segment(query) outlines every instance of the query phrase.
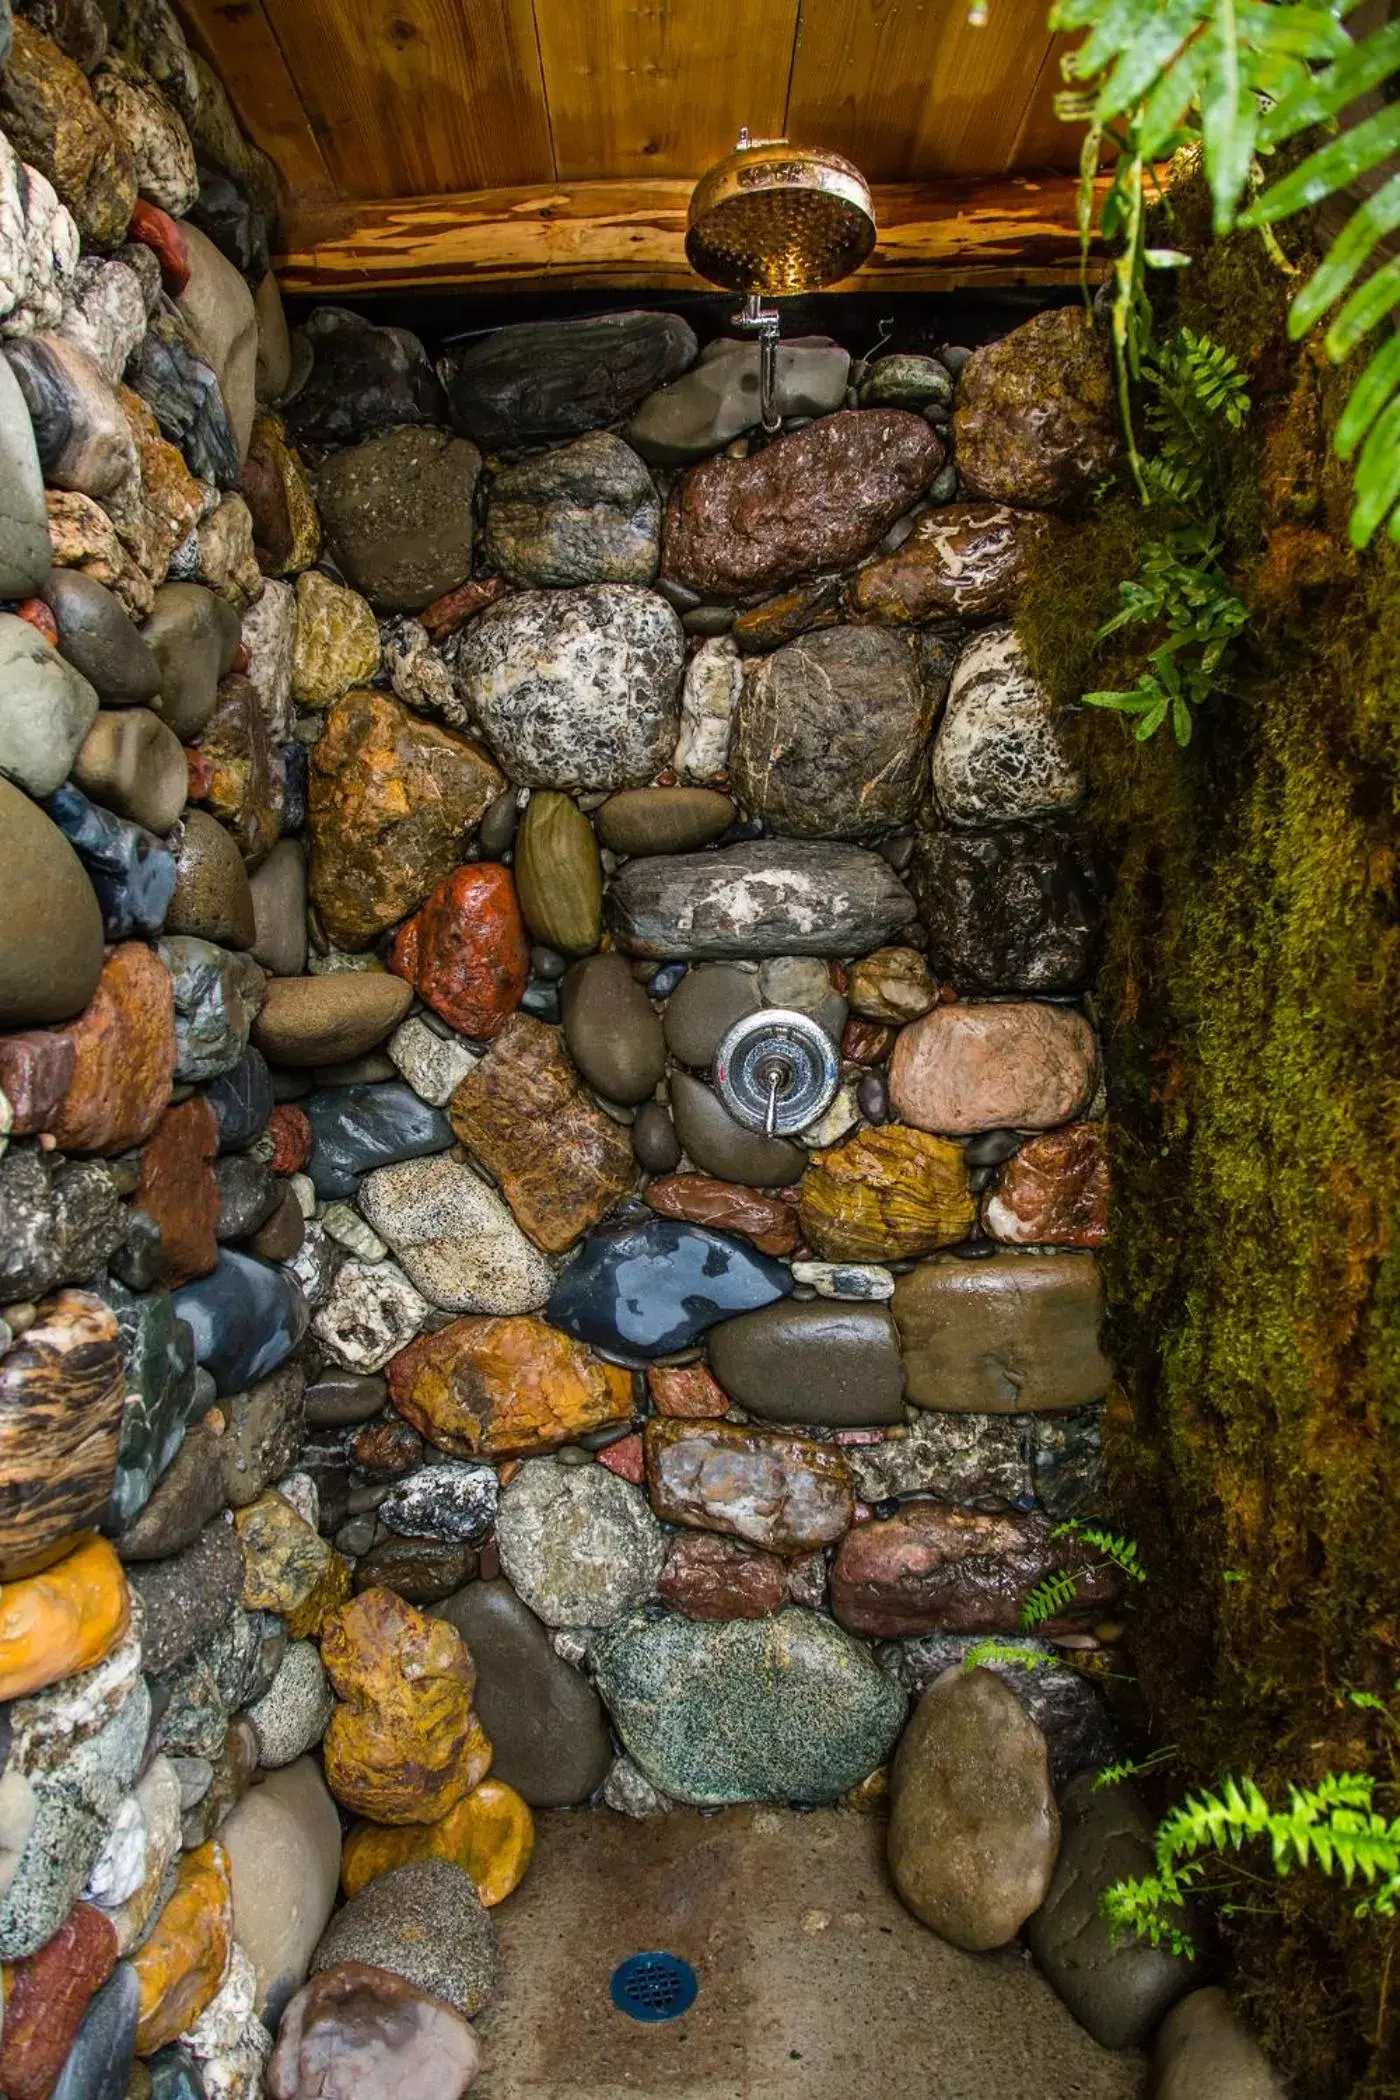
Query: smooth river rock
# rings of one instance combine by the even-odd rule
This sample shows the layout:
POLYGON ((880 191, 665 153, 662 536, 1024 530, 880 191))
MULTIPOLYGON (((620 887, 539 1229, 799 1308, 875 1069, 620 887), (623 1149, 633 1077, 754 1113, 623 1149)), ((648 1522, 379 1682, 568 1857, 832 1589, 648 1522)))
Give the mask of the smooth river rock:
POLYGON ((955 1945, 977 1953, 1006 1945, 1045 1897, 1053 1874, 1060 1836, 1046 1741, 1012 1692, 987 1670, 950 1670, 924 1694, 901 1741, 892 1769, 888 1859, 896 1890, 913 1914, 955 1945))
POLYGON ((0 498, 0 595, 21 599, 45 588, 50 575, 51 551, 45 507, 43 477, 28 409, 16 379, 6 360, 0 359, 0 498))
POLYGON ((1055 1541, 1050 1519, 1040 1512, 970 1510, 932 1501, 914 1501, 901 1506, 893 1515, 859 1525, 843 1539, 831 1567, 832 1612, 847 1628, 874 1638, 898 1638, 933 1632, 1014 1633, 1027 1594, 1053 1571, 1066 1567, 1079 1578, 1075 1599, 1064 1615, 1070 1621, 1104 1611, 1118 1592, 1113 1569, 1100 1573, 1100 1564, 1071 1541, 1055 1541))
POLYGON ((470 576, 472 554, 473 500, 481 460, 475 446, 442 430, 407 425, 330 455, 314 476, 315 493, 328 541, 348 581, 379 609, 416 612, 470 576))
POLYGON ((51 794, 64 780, 97 715, 97 694, 88 683, 29 623, 9 613, 0 613, 0 773, 37 798, 51 794))
POLYGON ((943 1255, 922 1262, 897 1280, 892 1307, 900 1335, 908 1399, 919 1407, 953 1412, 1016 1413, 1060 1412, 1092 1404, 1106 1395, 1113 1373, 1098 1341, 1103 1295, 1093 1254, 1007 1252, 974 1263, 943 1255))
POLYGON ((680 621, 664 598, 635 584, 604 583, 576 590, 514 593, 480 615, 454 644, 456 668, 476 720, 514 781, 559 790, 641 787, 669 762, 677 737, 684 652, 680 621))
POLYGON ((853 1478, 839 1450, 806 1439, 722 1422, 653 1419, 648 1423, 645 1436, 646 1475, 653 1508, 669 1522, 732 1536, 784 1556, 804 1555, 832 1544, 850 1527, 853 1510, 853 1478))
POLYGON ((79 858, 62 833, 25 793, 0 779, 0 856, 7 870, 7 938, 0 952, 0 1027, 19 1028, 68 1020, 87 1006, 97 988, 103 965, 104 922, 95 892, 79 858))
POLYGON ((559 1279, 545 1312, 551 1323, 590 1345, 637 1362, 691 1347, 715 1323, 733 1314, 754 1310, 788 1295, 793 1287, 789 1269, 736 1238, 651 1215, 612 1219, 590 1233, 559 1279))
POLYGON ((356 1962, 391 1971, 471 2017, 483 2009, 497 1988, 500 1964, 494 1928, 466 1871, 448 1860, 428 1859, 397 1867, 374 1879, 334 1917, 312 1960, 313 1975, 356 1962))
POLYGON ((626 443, 605 431, 595 431, 562 448, 535 456, 497 473, 491 487, 483 544, 486 563, 519 587, 560 587, 607 582, 647 584, 655 575, 659 552, 660 505, 650 473, 626 443))
POLYGON ((711 1368, 726 1392, 747 1413, 771 1421, 841 1427, 894 1423, 902 1420, 903 1379, 897 1333, 885 1307, 836 1301, 798 1302, 789 1300, 724 1322, 711 1331, 708 1345, 711 1368))
POLYGON ((689 1074, 675 1072, 670 1083, 671 1110, 677 1133, 685 1152, 697 1167, 721 1180, 762 1188, 786 1186, 802 1178, 807 1157, 801 1145, 783 1138, 770 1138, 737 1122, 714 1090, 689 1074))
POLYGON ((58 625, 60 651, 72 666, 93 685, 106 704, 127 705, 153 702, 161 691, 160 665, 114 593, 78 569, 56 569, 41 592, 58 625))
POLYGON ((917 1128, 949 1137, 967 1137, 997 1129, 1044 1130, 1081 1117, 1091 1099, 1100 1068, 1093 1026, 1074 1008, 1043 1003, 1011 1001, 942 1004, 901 1032, 889 1068, 890 1097, 898 1115, 917 1128))
MULTIPOLYGON (((343 1960, 298 1992, 283 2017, 264 2083, 272 2100, 322 2100, 329 2090, 342 2090, 369 2100, 392 2093, 395 2100, 460 2100, 476 2079, 481 2049, 468 2022, 442 1999, 381 1966, 343 1960)), ((153 2100, 192 2100, 192 2096, 159 2093, 153 2100)))
POLYGON ((750 958, 791 954, 860 955, 887 943, 916 915, 914 901, 884 858, 853 845, 812 841, 756 840, 701 855, 658 856, 630 861, 609 884, 607 915, 620 947, 629 954, 667 959, 750 958))
POLYGON ((1207 2092, 1213 2100, 1280 2100, 1285 2089, 1250 2031, 1232 2009, 1225 1991, 1217 1986, 1193 1991, 1167 2015, 1158 2033, 1153 2062, 1153 2100, 1195 2100, 1207 2092))
POLYGON ((904 1720, 905 1695, 853 1637, 811 1611, 791 1607, 761 1619, 708 1622, 676 1615, 653 1621, 638 1614, 623 1620, 594 1643, 589 1656, 602 1695, 629 1755, 653 1784, 671 1797, 702 1807, 749 1800, 816 1803, 832 1801, 883 1763, 904 1720))
POLYGON ((973 495, 998 502, 1049 509, 1079 497, 1107 474, 1120 447, 1108 355, 1094 324, 1078 303, 1039 312, 1004 336, 973 351, 961 372, 952 427, 959 474, 973 495))
POLYGON ((687 369, 696 359, 696 339, 687 322, 673 314, 632 311, 499 328, 469 348, 451 353, 442 367, 454 427, 485 446, 528 446, 599 430, 626 417, 650 393, 687 369))
POLYGON ((364 1173, 395 1161, 423 1157, 447 1150, 454 1136, 447 1118, 398 1081, 320 1089, 308 1097, 305 1106, 316 1139, 307 1169, 321 1199, 353 1196, 364 1173))
POLYGON ((603 953, 577 964, 563 980, 562 997, 564 1038, 571 1057, 589 1086, 608 1099, 627 1105, 648 1101, 665 1072, 665 1046, 661 1026, 643 987, 636 982, 624 957, 603 953))

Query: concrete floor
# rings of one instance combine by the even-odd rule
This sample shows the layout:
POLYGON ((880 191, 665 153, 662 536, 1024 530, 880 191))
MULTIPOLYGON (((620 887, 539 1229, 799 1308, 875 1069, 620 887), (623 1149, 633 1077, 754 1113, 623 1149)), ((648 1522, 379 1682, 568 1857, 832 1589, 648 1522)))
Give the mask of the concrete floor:
POLYGON ((882 1819, 839 1810, 804 1814, 751 1806, 706 1819, 688 1810, 638 1824, 604 1810, 540 1814, 534 1862, 520 1890, 495 1912, 506 1969, 502 1997, 476 2024, 485 2064, 472 2100, 964 2100, 1140 2100, 1146 2079, 1142 2059, 1103 2052, 1079 2027, 1018 1950, 971 1957, 941 1942, 900 1907, 884 1871, 882 1819), (691 2012, 668 2024, 643 2026, 614 2010, 607 1995, 610 1972, 626 1955, 651 1948, 680 1954, 697 1968, 701 1992, 691 2012))

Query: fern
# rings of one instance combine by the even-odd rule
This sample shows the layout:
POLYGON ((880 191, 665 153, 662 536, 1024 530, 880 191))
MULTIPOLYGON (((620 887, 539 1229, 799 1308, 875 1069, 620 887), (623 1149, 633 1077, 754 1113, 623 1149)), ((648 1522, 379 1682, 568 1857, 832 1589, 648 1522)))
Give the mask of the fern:
MULTIPOLYGON (((1097 230, 1116 251, 1111 274, 1111 327, 1118 396, 1131 467, 1144 503, 1153 494, 1132 430, 1131 383, 1139 379, 1152 352, 1152 311, 1146 288, 1148 271, 1181 267, 1190 259, 1178 249, 1148 246, 1147 215, 1154 168, 1185 147, 1199 148, 1211 195, 1215 234, 1256 227, 1278 256, 1272 229, 1333 197, 1393 159, 1400 148, 1400 104, 1392 102, 1344 131, 1339 123, 1360 97, 1384 89, 1400 72, 1400 21, 1393 20, 1355 41, 1344 26, 1355 0, 1053 0, 1049 26, 1060 33, 1084 33, 1082 43, 1062 60, 1069 91, 1057 99, 1060 116, 1085 123, 1078 218, 1086 258, 1093 234, 1099 166, 1107 150, 1112 157, 1097 230), (1311 129, 1329 134, 1293 171, 1265 188, 1261 162, 1311 129)), ((1357 207, 1291 305, 1289 327, 1295 339, 1331 315, 1324 341, 1328 358, 1339 364, 1371 344, 1370 358, 1354 383, 1334 440, 1340 458, 1356 461, 1351 539, 1364 547, 1383 524, 1400 540, 1400 340, 1388 326, 1400 302, 1400 260, 1379 263, 1382 244, 1400 223, 1400 173, 1394 173, 1357 207)))
POLYGON ((1029 1670, 1046 1667, 1054 1658, 1051 1651, 1002 1641, 994 1638, 976 1641, 963 1656, 962 1668, 966 1671, 978 1667, 999 1665, 1029 1670))
POLYGON ((1018 1623, 1022 1631, 1031 1631, 1050 1620, 1072 1603, 1077 1593, 1077 1581, 1075 1576, 1067 1570, 1058 1570, 1039 1583, 1028 1593, 1021 1606, 1018 1623))
POLYGON ((1178 1953, 1194 1953, 1190 1936, 1170 1913, 1184 1910, 1187 1895, 1202 1873, 1204 1854, 1237 1851, 1254 1842, 1267 1845, 1272 1866, 1279 1877, 1312 1865, 1351 1888, 1358 1880, 1369 1885, 1356 1907, 1356 1915, 1394 1917, 1400 1895, 1400 1817, 1388 1819, 1374 1806, 1374 1779, 1365 1773, 1328 1774, 1312 1789, 1289 1784, 1287 1807, 1274 1810, 1253 1778, 1227 1779, 1219 1792, 1205 1791, 1189 1796, 1157 1827, 1154 1874, 1113 1884, 1100 1899, 1100 1911, 1115 1937, 1134 1932, 1156 1946, 1167 1943, 1178 1953))
POLYGON ((1137 1583, 1145 1583, 1148 1579, 1136 1542, 1123 1535, 1115 1534, 1097 1526, 1071 1520, 1055 1526, 1051 1538, 1074 1537, 1091 1546, 1137 1583))
POLYGON ((1141 1759, 1125 1759, 1102 1768, 1096 1773, 1093 1783, 1095 1790, 1101 1790, 1124 1782, 1165 1764, 1174 1762, 1178 1754, 1175 1745, 1163 1746, 1141 1759))
POLYGON ((1072 1604, 1086 1575, 1113 1564, 1138 1584, 1148 1580, 1135 1541, 1096 1525, 1071 1519, 1052 1528, 1050 1539, 1070 1538, 1087 1545, 1102 1556, 1092 1569, 1072 1570, 1064 1567, 1053 1571, 1027 1594, 1021 1605, 1018 1622, 1021 1632, 1032 1632, 1072 1604))

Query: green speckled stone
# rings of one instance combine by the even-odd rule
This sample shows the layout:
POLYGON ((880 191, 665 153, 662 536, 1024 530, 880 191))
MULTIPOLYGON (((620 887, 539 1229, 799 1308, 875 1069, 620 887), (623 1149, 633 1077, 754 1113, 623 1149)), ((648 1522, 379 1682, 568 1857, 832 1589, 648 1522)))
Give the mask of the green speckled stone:
POLYGON ((636 1614, 621 1620, 597 1639, 589 1655, 596 1683, 628 1754, 656 1787, 678 1799, 702 1807, 757 1799, 817 1803, 832 1801, 883 1763, 897 1738, 905 1715, 904 1692, 872 1659, 866 1647, 828 1619, 793 1606, 763 1620, 699 1621, 677 1616, 652 1621, 636 1614))

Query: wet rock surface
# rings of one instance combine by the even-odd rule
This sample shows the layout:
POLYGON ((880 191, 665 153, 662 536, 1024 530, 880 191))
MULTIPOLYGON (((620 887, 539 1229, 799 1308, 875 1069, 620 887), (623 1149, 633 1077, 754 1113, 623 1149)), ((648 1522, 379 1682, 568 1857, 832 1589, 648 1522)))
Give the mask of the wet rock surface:
POLYGON ((732 1237, 654 1217, 610 1221, 587 1236, 578 1255, 562 1273, 546 1308, 550 1322, 581 1340, 636 1362, 689 1347, 721 1319, 777 1301, 792 1289, 788 1269, 732 1237))
POLYGON ((913 899, 884 860, 855 846, 804 841, 761 840, 720 849, 703 857, 661 855, 629 862, 609 886, 608 917, 620 947, 630 955, 699 959, 789 954, 866 953, 894 936, 914 915, 913 899))
POLYGON ((900 1332, 908 1398, 917 1405, 937 1410, 1011 1413, 1061 1410, 1088 1405, 1104 1396, 1112 1371, 1100 1348, 1101 1288, 1092 1254, 1007 1253, 972 1264, 941 1256, 922 1262, 897 1282, 891 1309, 900 1332))
POLYGON ((497 330, 483 342, 448 359, 444 377, 454 426, 483 445, 545 443, 607 426, 625 416, 651 391, 682 373, 696 358, 696 340, 688 325, 676 315, 625 312, 562 322, 527 323, 497 330))

